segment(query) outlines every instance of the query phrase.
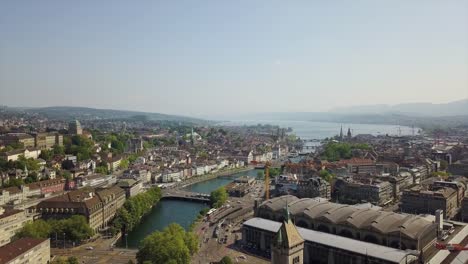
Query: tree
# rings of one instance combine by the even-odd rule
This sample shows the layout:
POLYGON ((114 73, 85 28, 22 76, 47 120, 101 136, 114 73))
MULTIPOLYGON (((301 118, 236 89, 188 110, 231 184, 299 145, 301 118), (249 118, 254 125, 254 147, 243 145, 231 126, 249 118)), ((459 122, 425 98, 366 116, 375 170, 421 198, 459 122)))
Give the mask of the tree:
POLYGON ((125 169, 129 167, 129 160, 127 159, 122 159, 122 161, 120 163, 119 168, 121 169, 125 169))
POLYGON ((334 179, 335 175, 332 174, 327 170, 324 169, 319 172, 319 176, 324 180, 330 183, 334 179))
POLYGON ((69 256, 67 260, 68 264, 79 264, 79 262, 77 258, 78 257, 73 256, 69 256))
POLYGON ((109 174, 109 170, 107 166, 98 166, 95 168, 95 172, 97 173, 104 174, 106 175, 109 174))
POLYGON ((171 224, 162 231, 156 231, 144 239, 137 254, 137 259, 139 264, 147 263, 158 264, 163 263, 186 264, 190 263, 190 258, 191 254, 195 253, 198 247, 198 243, 192 243, 197 241, 196 236, 190 232, 186 232, 179 224, 171 224))
POLYGON ((264 172, 262 171, 258 171, 257 174, 257 179, 259 180, 263 180, 265 176, 264 177, 264 172))
POLYGON ((445 170, 448 168, 448 162, 444 160, 440 160, 440 170, 444 171, 445 170))
POLYGON ((224 256, 219 263, 220 264, 233 264, 233 263, 232 259, 228 256, 224 256))
POLYGON ((33 222, 29 222, 24 225, 24 226, 17 234, 18 238, 19 237, 44 238, 48 238, 50 234, 52 229, 50 225, 45 221, 41 219, 40 219, 33 222))
POLYGON ((210 199, 211 203, 214 208, 218 208, 222 206, 227 200, 228 198, 228 194, 225 188, 223 187, 222 187, 210 193, 210 199))
POLYGON ((45 160, 46 161, 51 161, 54 155, 53 151, 51 150, 50 150, 44 149, 46 150, 42 150, 40 155, 39 156, 40 158, 45 160))

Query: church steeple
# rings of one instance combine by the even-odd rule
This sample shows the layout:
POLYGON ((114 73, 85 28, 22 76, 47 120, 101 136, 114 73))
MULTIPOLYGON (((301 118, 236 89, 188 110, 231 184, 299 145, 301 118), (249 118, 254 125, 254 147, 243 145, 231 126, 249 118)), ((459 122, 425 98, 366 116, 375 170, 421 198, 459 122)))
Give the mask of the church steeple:
POLYGON ((352 129, 348 128, 347 136, 349 140, 352 136, 351 131, 351 130, 352 129))
POLYGON ((340 133, 340 140, 343 140, 343 128, 341 124, 340 133))

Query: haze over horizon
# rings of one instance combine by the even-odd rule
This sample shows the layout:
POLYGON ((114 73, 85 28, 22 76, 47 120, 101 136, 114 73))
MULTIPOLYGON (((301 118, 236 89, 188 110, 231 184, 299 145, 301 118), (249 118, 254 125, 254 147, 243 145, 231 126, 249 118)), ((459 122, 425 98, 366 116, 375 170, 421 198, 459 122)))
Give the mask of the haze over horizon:
POLYGON ((117 0, 110 5, 88 1, 69 3, 58 1, 0 2, 0 104, 11 106, 56 106, 60 105, 156 112, 189 116, 227 115, 257 112, 318 112, 344 106, 430 102, 444 103, 468 98, 468 1, 406 1, 378 2, 369 0, 344 3, 283 3, 279 1, 234 3, 214 1, 198 2, 185 1, 141 2, 137 5, 117 0))

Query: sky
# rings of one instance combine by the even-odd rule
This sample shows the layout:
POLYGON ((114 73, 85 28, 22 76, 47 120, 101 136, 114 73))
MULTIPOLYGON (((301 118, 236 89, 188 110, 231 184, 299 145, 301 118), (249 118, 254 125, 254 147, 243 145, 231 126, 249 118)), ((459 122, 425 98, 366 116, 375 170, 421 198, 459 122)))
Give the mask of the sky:
POLYGON ((226 115, 263 112, 302 112, 325 111, 337 107, 356 105, 426 102, 441 103, 468 98, 468 0, 401 0, 383 1, 367 0, 299 1, 250 0, 228 1, 213 0, 195 1, 170 0, 162 1, 92 1, 0 0, 0 104, 11 106, 79 106, 156 112, 194 116, 226 115))

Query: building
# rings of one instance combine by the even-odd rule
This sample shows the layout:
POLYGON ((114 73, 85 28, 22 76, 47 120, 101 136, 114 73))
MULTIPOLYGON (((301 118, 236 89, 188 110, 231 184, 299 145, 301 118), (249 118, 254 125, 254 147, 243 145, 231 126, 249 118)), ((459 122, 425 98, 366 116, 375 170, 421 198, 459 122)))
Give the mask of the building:
MULTIPOLYGON (((350 238, 304 228, 297 227, 297 234, 304 240, 303 247, 303 263, 300 258, 296 263, 313 264, 326 264, 330 263, 339 264, 347 264, 351 263, 362 264, 368 263, 383 264, 406 264, 417 263, 418 258, 412 252, 375 244, 357 240, 350 238)), ((282 227, 281 223, 274 221, 261 218, 253 218, 243 223, 242 230, 242 242, 245 248, 253 247, 262 252, 273 252, 271 246, 277 235, 282 227)))
POLYGON ((468 222, 468 197, 465 197, 462 202, 461 211, 461 220, 464 222, 468 222))
POLYGON ((444 218, 452 218, 457 214, 458 208, 457 191, 451 188, 439 188, 435 190, 424 190, 419 187, 415 187, 409 190, 403 191, 403 194, 401 198, 401 203, 400 207, 403 212, 414 214, 430 214, 434 215, 436 210, 441 209, 444 213, 444 218))
POLYGON ((295 196, 287 195, 268 200, 264 202, 256 209, 255 216, 262 218, 280 222, 284 220, 284 206, 288 204, 292 220, 298 227, 339 236, 392 248, 398 248, 416 250, 425 252, 432 247, 436 237, 436 224, 429 220, 423 217, 412 215, 383 211, 378 208, 372 208, 332 203, 320 198, 309 198, 299 199, 295 196))
POLYGON ((0 247, 0 263, 5 264, 50 264, 50 257, 51 253, 50 248, 50 239, 22 238, 15 241, 4 246, 0 247))
POLYGON ((331 197, 331 189, 330 184, 326 181, 319 177, 314 177, 307 179, 303 180, 299 180, 297 188, 297 196, 301 198, 309 198, 322 197, 328 199, 332 198, 331 197))
POLYGON ((18 144, 22 144, 24 148, 34 147, 35 146, 35 142, 34 137, 28 134, 24 133, 10 133, 0 137, 0 141, 2 141, 4 145, 9 146, 7 145, 18 144))
POLYGON ((128 139, 127 144, 127 152, 133 153, 137 153, 143 150, 143 142, 142 138, 130 138, 132 139, 128 139))
POLYGON ((30 158, 34 159, 38 159, 40 154, 41 154, 41 150, 40 149, 32 148, 28 148, 24 149, 16 149, 11 151, 5 152, 0 153, 0 158, 7 161, 16 161, 21 157, 19 156, 23 156, 28 159, 30 158))
POLYGON ((83 133, 83 131, 80 122, 77 120, 76 120, 69 123, 69 134, 78 135, 82 135, 83 133))
POLYGON ((143 190, 143 186, 142 182, 134 180, 135 179, 122 179, 118 181, 117 185, 125 191, 127 199, 136 195, 142 192, 143 190))
POLYGON ((35 143, 35 147, 41 149, 50 149, 56 145, 59 146, 63 146, 63 136, 57 133, 37 133, 34 135, 35 143))
POLYGON ((28 220, 23 210, 3 209, 5 208, 0 207, 0 247, 11 242, 11 238, 15 236, 16 232, 20 230, 28 220))
POLYGON ((275 236, 272 242, 271 249, 272 254, 271 259, 272 264, 304 264, 304 240, 299 233, 295 225, 292 222, 286 205, 286 212, 285 214, 286 218, 283 222, 281 226, 275 236))
POLYGON ((393 195, 394 191, 391 183, 386 181, 355 181, 351 179, 339 179, 335 182, 334 191, 334 195, 337 200, 341 203, 355 204, 358 203, 369 202, 373 204, 381 206, 387 204, 392 201, 394 197, 393 195))
POLYGON ((63 195, 51 198, 41 202, 36 207, 36 211, 42 214, 42 217, 46 219, 63 219, 77 214, 85 216, 90 227, 96 231, 107 227, 107 225, 114 216, 118 209, 123 206, 125 199, 125 191, 117 186, 112 186, 114 187, 103 189, 94 189, 88 188, 72 191, 63 195))

